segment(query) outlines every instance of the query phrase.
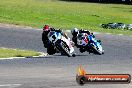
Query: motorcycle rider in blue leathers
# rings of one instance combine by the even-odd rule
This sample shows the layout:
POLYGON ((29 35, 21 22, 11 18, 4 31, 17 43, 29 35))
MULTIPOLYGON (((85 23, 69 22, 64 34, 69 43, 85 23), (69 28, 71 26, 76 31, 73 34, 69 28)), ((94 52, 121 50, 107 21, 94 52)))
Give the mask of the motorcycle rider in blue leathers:
POLYGON ((94 43, 94 44, 98 50, 97 42, 99 41, 95 39, 96 38, 92 36, 94 35, 90 35, 88 36, 89 42, 90 43, 94 43))
POLYGON ((71 31, 72 35, 73 35, 72 39, 75 44, 75 46, 79 47, 78 46, 77 41, 77 37, 79 33, 87 33, 88 35, 88 39, 90 44, 91 42, 95 44, 97 48, 98 48, 97 44, 98 40, 96 40, 94 35, 92 35, 94 34, 89 32, 91 31, 85 30, 80 29, 82 30, 80 30, 76 28, 73 28, 71 31))

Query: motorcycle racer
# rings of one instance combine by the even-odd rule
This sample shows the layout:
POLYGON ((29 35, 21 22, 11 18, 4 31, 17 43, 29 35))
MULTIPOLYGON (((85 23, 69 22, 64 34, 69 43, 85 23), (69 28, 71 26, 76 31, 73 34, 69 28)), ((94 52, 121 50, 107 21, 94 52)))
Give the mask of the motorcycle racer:
POLYGON ((100 55, 104 53, 104 50, 102 49, 101 42, 100 40, 97 40, 93 34, 94 33, 90 33, 90 31, 86 30, 81 30, 83 29, 79 30, 76 28, 75 28, 71 30, 72 35, 73 35, 72 39, 74 42, 77 48, 79 48, 80 52, 82 53, 86 51, 90 53, 100 54, 98 55, 100 55))
MULTIPOLYGON (((87 40, 89 40, 93 39, 90 37, 96 38, 95 37, 92 32, 91 34, 90 31, 81 29, 82 30, 76 29, 78 28, 73 28, 71 31, 73 38, 72 36, 72 41, 76 44, 74 45, 78 47, 77 40, 77 38, 78 34, 83 33, 87 34, 87 36, 92 36, 87 38, 89 39, 87 40)), ((80 35, 80 37, 81 37, 81 36, 80 35)))
POLYGON ((49 41, 48 36, 47 36, 50 31, 54 29, 48 26, 50 25, 44 25, 43 30, 42 37, 42 41, 44 45, 45 48, 47 48, 47 53, 50 55, 54 54, 55 52, 56 54, 56 50, 52 43, 49 41))
POLYGON ((46 24, 43 28, 42 39, 43 43, 45 48, 47 48, 48 42, 49 44, 48 37, 47 36, 50 31, 50 27, 47 25, 46 24))
POLYGON ((49 46, 49 41, 47 36, 50 31, 54 31, 59 32, 66 38, 69 39, 66 33, 62 32, 61 30, 57 30, 52 27, 49 27, 49 25, 46 25, 43 27, 42 40, 45 48, 47 48, 48 44, 49 46))
MULTIPOLYGON (((64 32, 60 30, 57 30, 54 28, 53 27, 49 27, 49 25, 44 25, 44 27, 43 26, 42 40, 45 48, 47 48, 47 52, 49 54, 52 55, 52 54, 55 54, 58 51, 55 49, 54 45, 49 41, 49 39, 48 39, 48 34, 49 34, 49 32, 54 31, 59 33, 61 33, 62 36, 64 36, 65 38, 68 39, 68 41, 70 41, 70 42, 73 43, 70 41, 70 38, 67 36, 67 34, 64 32)), ((73 45, 73 44, 72 45, 73 45)))

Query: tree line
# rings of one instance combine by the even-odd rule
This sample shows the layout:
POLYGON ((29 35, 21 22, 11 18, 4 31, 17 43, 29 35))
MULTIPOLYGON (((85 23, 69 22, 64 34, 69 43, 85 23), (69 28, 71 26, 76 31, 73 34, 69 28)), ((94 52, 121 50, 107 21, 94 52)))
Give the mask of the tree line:
POLYGON ((117 3, 128 4, 132 4, 132 0, 62 0, 65 1, 74 1, 85 2, 89 2, 102 3, 117 3))

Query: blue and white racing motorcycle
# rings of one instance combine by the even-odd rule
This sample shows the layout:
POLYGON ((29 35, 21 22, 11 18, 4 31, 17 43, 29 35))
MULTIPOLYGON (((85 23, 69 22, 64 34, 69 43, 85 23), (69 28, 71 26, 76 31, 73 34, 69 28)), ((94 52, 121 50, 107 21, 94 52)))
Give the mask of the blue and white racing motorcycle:
POLYGON ((99 54, 100 55, 104 54, 104 51, 102 47, 101 42, 100 40, 96 40, 92 35, 88 35, 87 33, 79 33, 77 36, 77 44, 80 51, 82 53, 86 51, 90 53, 99 54))
POLYGON ((48 38, 49 40, 58 51, 62 53, 60 54, 67 55, 69 57, 73 57, 71 56, 75 57, 74 47, 73 46, 70 40, 71 39, 68 39, 61 34, 61 32, 51 31, 50 31, 48 35, 48 38))

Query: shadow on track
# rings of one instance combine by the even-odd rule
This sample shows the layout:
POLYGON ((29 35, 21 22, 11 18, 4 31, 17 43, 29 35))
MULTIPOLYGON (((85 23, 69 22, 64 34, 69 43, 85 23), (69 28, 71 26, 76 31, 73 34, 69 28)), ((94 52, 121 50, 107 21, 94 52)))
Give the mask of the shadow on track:
MULTIPOLYGON (((83 55, 77 54, 76 57, 79 56, 88 56, 90 54, 86 55, 81 54, 83 55)), ((66 55, 54 55, 52 56, 56 56, 65 57, 63 56, 68 57, 66 55)))
POLYGON ((28 58, 26 59, 31 58, 56 58, 54 57, 48 56, 44 56, 42 57, 27 57, 24 59, 28 58))

